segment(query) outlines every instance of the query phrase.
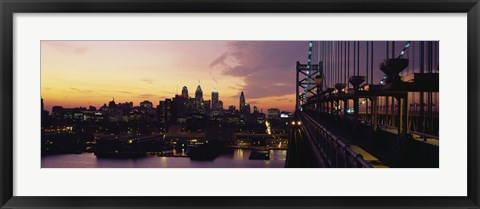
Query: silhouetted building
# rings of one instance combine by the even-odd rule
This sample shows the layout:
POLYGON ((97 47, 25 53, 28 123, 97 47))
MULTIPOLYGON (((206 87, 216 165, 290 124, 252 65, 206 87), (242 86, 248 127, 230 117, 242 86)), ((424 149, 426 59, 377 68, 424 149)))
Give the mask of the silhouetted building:
POLYGON ((188 88, 185 86, 183 86, 182 91, 182 97, 187 98, 189 98, 188 92, 188 88))
POLYGON ((203 92, 200 85, 199 84, 195 92, 195 100, 199 102, 203 101, 203 92))
POLYGON ((211 101, 212 99, 212 110, 218 110, 219 108, 218 109, 219 98, 219 94, 217 90, 215 88, 212 92, 211 101))
POLYGON ((276 108, 270 108, 272 109, 268 109, 267 112, 267 118, 271 120, 276 120, 280 119, 280 110, 276 108))
POLYGON ((105 103, 102 107, 101 106, 99 110, 103 112, 104 112, 108 111, 108 107, 105 103))
POLYGON ((56 106, 52 107, 52 117, 58 120, 71 121, 83 121, 84 119, 84 115, 83 113, 88 110, 84 107, 72 108, 64 108, 61 106, 56 106))
POLYGON ((211 106, 210 105, 211 101, 209 100, 201 102, 200 112, 204 114, 209 114, 210 110, 211 110, 211 106))
POLYGON ((250 104, 245 104, 244 106, 243 113, 250 113, 251 111, 250 104))
POLYGON ((222 111, 223 109, 223 102, 220 100, 217 105, 217 109, 222 111))
POLYGON ((172 100, 170 99, 165 99, 164 101, 160 101, 159 108, 158 106, 159 116, 159 122, 162 123, 167 123, 172 121, 172 100))
POLYGON ((254 106, 253 108, 253 112, 256 113, 258 112, 258 110, 257 106, 254 106))
POLYGON ((239 108, 240 112, 244 112, 245 104, 245 98, 244 93, 242 90, 240 97, 239 108))
POLYGON ((89 110, 84 112, 83 117, 84 117, 84 121, 89 122, 99 122, 104 121, 104 113, 100 112, 101 111, 90 110, 90 107, 89 110))
POLYGON ((108 105, 109 108, 116 108, 116 104, 114 100, 114 98, 111 99, 113 100, 109 102, 108 105))
POLYGON ((42 123, 45 123, 48 117, 49 113, 47 110, 45 110, 43 99, 42 97, 41 99, 41 117, 42 127, 44 124, 42 123))
POLYGON ((173 120, 175 120, 180 123, 184 123, 186 117, 190 112, 189 108, 187 108, 187 103, 188 99, 182 96, 176 95, 173 99, 173 105, 172 116, 173 120))
POLYGON ((119 103, 118 105, 120 108, 121 109, 124 111, 128 111, 133 108, 133 102, 126 102, 124 103, 119 103))
POLYGON ((151 102, 147 100, 144 101, 140 103, 140 107, 146 109, 152 109, 153 107, 153 106, 152 102, 151 102))

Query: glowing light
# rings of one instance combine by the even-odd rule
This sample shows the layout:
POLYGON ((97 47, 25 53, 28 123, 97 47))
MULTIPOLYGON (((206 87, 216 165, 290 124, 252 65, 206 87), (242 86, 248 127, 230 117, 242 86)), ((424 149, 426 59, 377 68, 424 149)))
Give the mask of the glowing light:
POLYGON ((272 133, 271 128, 271 124, 267 121, 266 120, 265 124, 267 128, 266 133, 267 131, 267 134, 271 135, 272 133))

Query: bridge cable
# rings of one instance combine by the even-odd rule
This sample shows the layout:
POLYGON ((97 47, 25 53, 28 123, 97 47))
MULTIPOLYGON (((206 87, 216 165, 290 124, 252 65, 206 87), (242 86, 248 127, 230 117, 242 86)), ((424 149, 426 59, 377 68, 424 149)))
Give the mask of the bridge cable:
MULTIPOLYGON (((347 55, 348 53, 347 58, 348 62, 347 63, 347 70, 348 68, 347 75, 347 80, 350 75, 350 45, 351 45, 349 41, 348 43, 348 47, 347 52, 348 50, 347 55)), ((347 84, 347 89, 349 85, 350 85, 348 81, 347 84)))

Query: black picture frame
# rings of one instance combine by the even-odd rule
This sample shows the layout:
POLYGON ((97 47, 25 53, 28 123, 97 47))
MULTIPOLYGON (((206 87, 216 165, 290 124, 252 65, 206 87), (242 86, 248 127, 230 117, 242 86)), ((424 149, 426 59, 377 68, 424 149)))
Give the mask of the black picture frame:
POLYGON ((479 48, 479 21, 480 5, 478 0, 412 0, 408 1, 388 0, 260 0, 253 1, 241 0, 230 0, 226 1, 216 0, 100 0, 0 0, 1 18, 1 52, 0 117, 0 153, 1 157, 0 172, 0 208, 188 208, 344 208, 479 208, 479 147, 478 138, 480 129, 478 128, 479 108, 479 48), (399 13, 468 13, 468 19, 468 195, 464 197, 281 197, 27 197, 13 196, 13 153, 12 149, 13 139, 13 72, 13 14, 18 13, 152 13, 156 12, 175 13, 203 12, 224 13, 256 13, 260 12, 275 13, 283 12, 292 13, 399 13))

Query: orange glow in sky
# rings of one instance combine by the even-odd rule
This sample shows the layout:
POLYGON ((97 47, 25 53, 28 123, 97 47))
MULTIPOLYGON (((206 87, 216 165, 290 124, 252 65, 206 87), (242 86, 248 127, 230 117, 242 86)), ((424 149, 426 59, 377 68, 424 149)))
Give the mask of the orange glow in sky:
MULTIPOLYGON (((173 97, 177 94, 181 94, 182 87, 187 86, 190 97, 194 97, 195 88, 200 84, 202 88, 205 100, 210 100, 212 90, 217 89, 226 110, 230 104, 238 108, 240 91, 245 91, 246 103, 251 103, 251 107, 256 106, 264 112, 269 108, 277 108, 290 111, 294 109, 295 94, 294 89, 295 62, 291 62, 291 66, 284 66, 291 70, 291 76, 285 76, 285 81, 272 81, 271 86, 281 87, 287 85, 292 90, 268 96, 252 96, 259 91, 263 91, 261 87, 249 91, 244 88, 255 83, 252 79, 262 68, 258 67, 253 71, 244 71, 236 66, 260 65, 263 54, 249 53, 249 50, 261 49, 263 45, 253 44, 236 44, 231 41, 41 41, 41 93, 46 109, 50 111, 52 106, 75 107, 87 107, 91 105, 98 108, 114 98, 116 102, 133 102, 136 107, 141 101, 150 100, 156 107, 162 99, 173 97), (248 72, 243 74, 237 72, 248 72)), ((306 47, 304 53, 298 55, 299 59, 305 57, 306 47)))

